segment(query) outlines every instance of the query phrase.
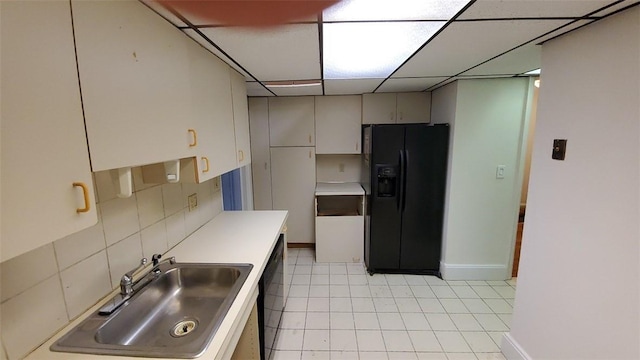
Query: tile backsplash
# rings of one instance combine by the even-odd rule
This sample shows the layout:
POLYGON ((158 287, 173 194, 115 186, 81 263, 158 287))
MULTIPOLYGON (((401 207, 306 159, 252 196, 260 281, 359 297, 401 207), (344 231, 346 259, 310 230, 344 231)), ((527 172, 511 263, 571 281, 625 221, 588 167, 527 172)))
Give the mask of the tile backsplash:
POLYGON ((118 286, 120 278, 123 274, 137 265, 142 257, 150 258, 153 253, 165 253, 222 211, 222 194, 213 181, 197 184, 173 184, 155 185, 143 184, 140 168, 133 168, 134 194, 129 198, 117 198, 110 171, 94 173, 98 214, 98 223, 92 227, 66 237, 0 264, 0 313, 2 317, 0 359, 19 359, 23 357, 118 286), (192 211, 188 210, 187 196, 195 193, 198 199, 198 207, 192 211))

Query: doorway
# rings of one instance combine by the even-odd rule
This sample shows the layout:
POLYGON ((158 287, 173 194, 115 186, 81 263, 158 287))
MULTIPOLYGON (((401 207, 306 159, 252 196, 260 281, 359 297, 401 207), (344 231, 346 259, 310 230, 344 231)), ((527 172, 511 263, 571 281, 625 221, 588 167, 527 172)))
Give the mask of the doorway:
POLYGON ((242 202, 242 198, 241 175, 240 169, 235 169, 221 176, 222 185, 223 203, 223 207, 225 211, 238 211, 243 209, 242 202))
POLYGON ((519 210, 515 244, 513 258, 512 277, 517 277, 519 266, 520 257, 523 234, 525 224, 528 189, 530 175, 531 159, 533 147, 534 132, 535 128, 537 113, 537 108, 539 89, 539 78, 534 79, 533 93, 531 103, 531 108, 526 141, 527 141, 522 183, 521 196, 519 210))

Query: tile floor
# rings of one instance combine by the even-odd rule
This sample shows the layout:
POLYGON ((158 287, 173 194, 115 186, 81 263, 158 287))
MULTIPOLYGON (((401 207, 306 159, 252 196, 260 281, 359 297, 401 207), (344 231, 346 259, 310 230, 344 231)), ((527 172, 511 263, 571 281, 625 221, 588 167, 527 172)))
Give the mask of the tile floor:
POLYGON ((316 263, 311 249, 289 249, 288 272, 291 276, 291 286, 287 303, 281 322, 272 360, 306 359, 387 360, 404 359, 482 360, 489 359, 504 359, 499 347, 503 333, 509 330, 517 279, 506 281, 445 281, 432 276, 376 274, 370 277, 366 272, 363 264, 339 264, 316 263))

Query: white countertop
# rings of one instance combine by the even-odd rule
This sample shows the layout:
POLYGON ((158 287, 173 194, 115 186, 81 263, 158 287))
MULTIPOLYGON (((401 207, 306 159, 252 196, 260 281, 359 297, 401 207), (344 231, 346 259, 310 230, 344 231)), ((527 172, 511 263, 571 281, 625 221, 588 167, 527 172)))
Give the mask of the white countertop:
POLYGON ((348 195, 363 195, 365 194, 364 190, 359 183, 321 183, 316 184, 315 196, 325 196, 348 195))
MULTIPOLYGON (((242 316, 253 303, 259 280, 279 236, 283 229, 287 216, 287 211, 233 211, 221 213, 168 252, 165 257, 175 256, 177 262, 204 263, 250 263, 254 266, 219 328, 201 359, 223 359, 235 334, 243 328, 242 316)), ((49 351, 49 347, 59 338, 96 310, 117 292, 116 290, 63 329, 28 356, 26 359, 59 360, 73 359, 138 360, 143 359, 138 357, 95 355, 49 351)))

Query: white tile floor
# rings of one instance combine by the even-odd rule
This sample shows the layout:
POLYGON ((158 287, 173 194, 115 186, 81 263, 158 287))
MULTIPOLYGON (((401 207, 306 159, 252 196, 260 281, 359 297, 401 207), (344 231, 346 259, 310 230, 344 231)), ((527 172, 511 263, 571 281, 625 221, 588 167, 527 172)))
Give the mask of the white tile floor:
POLYGON ((412 359, 474 360, 504 359, 499 347, 503 333, 509 329, 517 279, 506 281, 445 281, 432 276, 376 274, 372 277, 367 274, 363 264, 338 264, 316 263, 311 249, 289 249, 288 268, 292 283, 272 358, 276 360, 303 359, 389 360, 412 359))

